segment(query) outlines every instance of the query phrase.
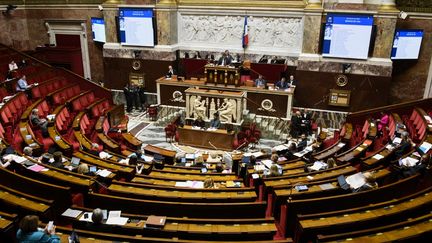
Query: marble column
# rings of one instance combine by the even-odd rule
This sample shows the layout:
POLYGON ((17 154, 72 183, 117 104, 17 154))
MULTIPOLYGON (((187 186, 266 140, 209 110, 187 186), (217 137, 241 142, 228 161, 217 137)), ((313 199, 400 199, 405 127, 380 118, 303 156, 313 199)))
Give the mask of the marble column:
POLYGON ((158 45, 172 45, 178 43, 177 32, 177 2, 174 0, 161 0, 156 6, 157 33, 158 39, 158 45))
POLYGON ((396 26, 397 18, 396 14, 392 16, 388 15, 384 16, 379 16, 375 19, 374 23, 376 24, 377 28, 374 50, 372 56, 378 58, 390 58, 393 41, 394 33, 396 26))
POLYGON ((105 24, 105 28, 106 42, 109 43, 116 43, 118 42, 117 37, 116 21, 115 17, 117 16, 118 12, 118 4, 120 4, 124 2, 121 0, 108 0, 102 5, 104 9, 103 12, 105 24))
MULTIPOLYGON (((320 33, 321 25, 322 11, 321 4, 319 8, 312 7, 308 9, 305 9, 304 23, 303 42, 302 49, 302 53, 313 54, 318 54, 320 33)), ((317 6, 316 4, 312 6, 317 6)))

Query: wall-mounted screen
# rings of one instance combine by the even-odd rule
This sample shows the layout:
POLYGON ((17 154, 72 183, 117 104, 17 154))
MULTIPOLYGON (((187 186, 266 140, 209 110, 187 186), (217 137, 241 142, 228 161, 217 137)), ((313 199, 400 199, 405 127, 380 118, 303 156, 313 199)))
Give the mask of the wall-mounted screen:
POLYGON ((391 53, 391 59, 418 59, 419 54, 421 46, 423 35, 423 30, 396 30, 391 53))
POLYGON ((93 40, 99 42, 105 43, 106 41, 105 30, 105 26, 104 19, 102 18, 98 18, 92 17, 91 20, 91 25, 93 37, 93 40))
POLYGON ((152 47, 154 46, 153 13, 153 9, 131 8, 119 8, 119 20, 120 42, 123 45, 143 46, 152 47))
POLYGON ((323 42, 323 48, 322 55, 325 57, 349 58, 354 59, 368 59, 369 48, 371 40, 373 21, 373 15, 358 15, 336 14, 329 14, 327 17, 324 33, 323 42))

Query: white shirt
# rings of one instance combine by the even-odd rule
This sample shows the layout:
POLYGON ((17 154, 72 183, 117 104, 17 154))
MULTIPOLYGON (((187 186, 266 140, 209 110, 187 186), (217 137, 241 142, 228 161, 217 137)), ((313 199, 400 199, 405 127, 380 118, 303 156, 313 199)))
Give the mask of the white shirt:
POLYGON ((12 63, 14 64, 10 63, 9 66, 9 70, 12 71, 18 69, 18 67, 16 63, 12 63))

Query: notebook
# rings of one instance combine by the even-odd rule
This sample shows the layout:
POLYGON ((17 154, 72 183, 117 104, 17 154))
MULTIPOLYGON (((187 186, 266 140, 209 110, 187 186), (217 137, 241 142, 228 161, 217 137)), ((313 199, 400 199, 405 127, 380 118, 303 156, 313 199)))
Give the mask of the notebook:
POLYGON ((166 221, 166 217, 164 216, 158 216, 150 215, 147 219, 145 225, 147 227, 162 227, 164 226, 166 221))

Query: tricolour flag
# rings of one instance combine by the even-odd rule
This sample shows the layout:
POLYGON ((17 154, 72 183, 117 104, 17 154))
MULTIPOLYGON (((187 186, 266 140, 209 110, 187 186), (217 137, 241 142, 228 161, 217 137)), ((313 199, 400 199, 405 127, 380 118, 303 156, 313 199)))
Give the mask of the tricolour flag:
POLYGON ((249 40, 248 35, 248 29, 247 18, 249 17, 245 16, 244 26, 244 30, 243 34, 242 43, 243 48, 246 48, 248 45, 249 40))

